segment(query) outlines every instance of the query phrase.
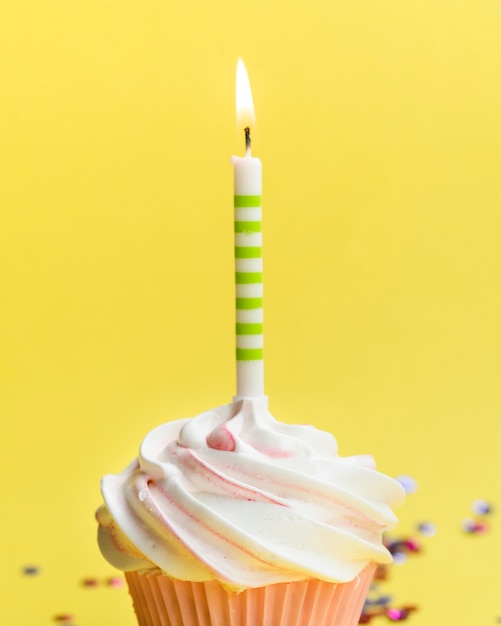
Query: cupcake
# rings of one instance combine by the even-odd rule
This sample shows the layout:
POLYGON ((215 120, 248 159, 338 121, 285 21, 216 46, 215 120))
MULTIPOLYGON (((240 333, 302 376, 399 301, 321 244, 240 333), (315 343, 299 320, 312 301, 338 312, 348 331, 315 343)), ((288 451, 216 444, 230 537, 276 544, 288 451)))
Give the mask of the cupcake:
POLYGON ((102 481, 103 504, 97 511, 99 546, 106 560, 125 573, 139 626, 353 626, 357 624, 376 565, 391 562, 391 555, 382 543, 382 534, 398 522, 391 508, 402 503, 405 493, 398 482, 376 471, 371 456, 339 457, 334 436, 310 426, 283 424, 272 417, 263 398, 242 399, 191 418, 163 424, 145 436, 137 458, 119 475, 106 475, 102 481))

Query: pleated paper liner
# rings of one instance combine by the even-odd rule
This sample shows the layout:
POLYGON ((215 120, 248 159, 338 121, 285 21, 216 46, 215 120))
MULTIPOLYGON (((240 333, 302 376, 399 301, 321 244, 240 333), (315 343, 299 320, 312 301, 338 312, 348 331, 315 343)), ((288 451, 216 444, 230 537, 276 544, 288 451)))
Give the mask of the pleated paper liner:
POLYGON ((357 626, 376 566, 370 564, 350 583, 331 583, 315 580, 276 584, 258 588, 247 589, 238 593, 227 591, 216 581, 194 583, 176 580, 158 573, 147 573, 129 572, 125 573, 139 626, 357 626))

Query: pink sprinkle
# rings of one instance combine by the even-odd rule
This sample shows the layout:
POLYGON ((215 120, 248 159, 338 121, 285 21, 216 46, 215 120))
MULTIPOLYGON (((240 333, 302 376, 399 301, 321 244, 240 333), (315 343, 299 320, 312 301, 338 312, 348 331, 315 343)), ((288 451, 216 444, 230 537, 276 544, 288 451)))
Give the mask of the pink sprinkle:
POLYGON ((415 539, 410 538, 406 540, 405 539, 404 545, 409 551, 414 552, 419 552, 420 550, 420 546, 419 542, 415 539))
POLYGON ((408 613, 405 609, 391 608, 389 609, 388 609, 386 613, 388 618, 393 621, 400 621, 406 619, 408 615, 408 613))
POLYGON ((488 530, 488 525, 484 522, 476 522, 473 528, 473 532, 476 534, 485 534, 488 530))
POLYGON ((108 587, 109 586, 113 588, 120 588, 124 586, 124 581, 122 578, 118 577, 112 577, 107 580, 108 587))

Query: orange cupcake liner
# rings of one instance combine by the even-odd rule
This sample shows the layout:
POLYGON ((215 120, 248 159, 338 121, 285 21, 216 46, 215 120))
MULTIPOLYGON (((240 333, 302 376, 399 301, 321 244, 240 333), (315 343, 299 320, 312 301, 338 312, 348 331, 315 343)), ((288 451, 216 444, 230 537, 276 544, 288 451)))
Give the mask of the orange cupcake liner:
POLYGON ((139 626, 357 626, 376 566, 370 563, 353 581, 346 583, 333 583, 312 579, 296 582, 282 583, 236 592, 225 590, 218 581, 198 582, 180 581, 158 573, 125 572, 125 576, 128 584, 139 626))

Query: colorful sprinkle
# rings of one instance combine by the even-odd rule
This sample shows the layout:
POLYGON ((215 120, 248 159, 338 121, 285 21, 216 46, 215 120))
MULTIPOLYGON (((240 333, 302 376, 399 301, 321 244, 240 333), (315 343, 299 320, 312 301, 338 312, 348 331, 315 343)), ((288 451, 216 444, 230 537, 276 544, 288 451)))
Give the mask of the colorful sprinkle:
POLYGON ((386 611, 387 616, 390 620, 395 621, 401 621, 407 618, 408 616, 408 611, 404 608, 391 608, 386 611))
POLYGON ((476 523, 474 519, 469 518, 465 518, 461 523, 461 527, 465 532, 469 533, 473 533, 475 528, 476 523))
POLYGON ((41 573, 40 572, 40 568, 36 566, 32 565, 28 566, 26 566, 22 568, 22 574, 26 576, 36 576, 41 573))
POLYGON ((98 580, 94 578, 87 578, 82 580, 82 586, 83 586, 87 588, 94 588, 98 586, 98 580))
POLYGON ((70 614, 58 614, 54 616, 54 621, 61 623, 69 624, 69 623, 74 621, 74 616, 70 614))
POLYGON ((431 522, 422 522, 417 525, 417 529, 422 535, 427 536, 431 536, 435 535, 437 531, 436 526, 436 525, 431 522))
POLYGON ((488 533, 489 527, 485 521, 475 520, 469 518, 464 520, 461 524, 462 529, 466 532, 470 534, 475 534, 480 535, 488 533))
POLYGON ((386 537, 383 542, 386 548, 388 549, 391 554, 393 554, 398 551, 398 550, 401 545, 401 541, 399 540, 388 540, 386 537))
POLYGON ((409 476, 405 475, 400 475, 396 479, 402 486, 407 494, 413 493, 417 491, 417 484, 416 480, 409 476))
POLYGON ((404 545, 407 550, 411 552, 419 552, 421 548, 420 544, 417 540, 413 538, 409 538, 404 541, 404 545))
POLYGON ((396 565, 400 565, 404 564, 407 560, 407 555, 403 552, 395 552, 393 555, 393 561, 396 565))
POLYGON ((417 553, 421 551, 421 544, 416 538, 412 537, 406 538, 389 540, 385 540, 384 544, 388 551, 394 556, 399 555, 396 560, 400 559, 408 553, 417 553))
POLYGON ((477 521, 474 526, 473 533, 476 534, 485 534, 489 529, 488 525, 485 522, 477 521))
POLYGON ((112 577, 107 580, 107 585, 113 588, 119 588, 123 587, 125 583, 123 579, 119 577, 112 577))
POLYGON ((472 503, 471 508, 475 515, 486 515, 492 512, 492 508, 490 504, 485 500, 481 499, 477 499, 472 503))

